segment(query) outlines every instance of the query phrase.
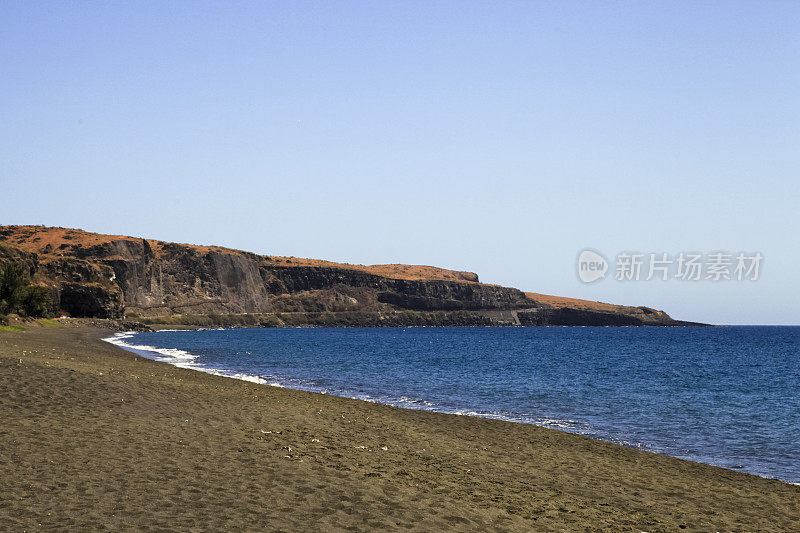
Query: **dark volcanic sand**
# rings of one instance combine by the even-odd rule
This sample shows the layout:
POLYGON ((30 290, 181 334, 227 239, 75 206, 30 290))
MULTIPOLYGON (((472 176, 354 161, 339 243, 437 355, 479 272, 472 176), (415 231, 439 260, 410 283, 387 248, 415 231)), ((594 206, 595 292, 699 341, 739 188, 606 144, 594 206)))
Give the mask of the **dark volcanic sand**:
POLYGON ((715 531, 800 530, 800 487, 532 426, 506 422, 401 409, 311 393, 275 388, 194 372, 141 358, 98 340, 110 332, 89 327, 31 328, 22 332, 0 332, 0 530, 49 529, 164 529, 183 530, 258 529, 289 531, 403 529, 431 530, 656 531, 696 530, 715 531))

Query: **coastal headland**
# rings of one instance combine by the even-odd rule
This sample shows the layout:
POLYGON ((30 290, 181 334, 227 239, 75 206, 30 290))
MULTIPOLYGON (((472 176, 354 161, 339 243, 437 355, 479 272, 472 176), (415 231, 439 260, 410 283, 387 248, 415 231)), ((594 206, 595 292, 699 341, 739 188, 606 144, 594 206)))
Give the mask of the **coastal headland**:
POLYGON ((0 530, 106 529, 325 531, 415 530, 582 531, 797 531, 800 526, 800 486, 615 445, 536 426, 462 416, 400 409, 366 402, 256 384, 179 368, 143 358, 101 341, 113 331, 89 325, 91 321, 46 321, 28 324, 25 330, 0 332, 0 449, 0 530))
POLYGON ((700 324, 672 319, 666 312, 643 306, 625 306, 524 292, 516 288, 480 283, 478 274, 419 265, 353 265, 319 260, 263 255, 220 247, 171 243, 157 240, 91 233, 74 229, 37 226, 0 226, 0 265, 11 262, 24 265, 33 282, 50 290, 55 312, 73 317, 114 318, 128 317, 149 324, 167 324, 189 326, 436 326, 683 326, 700 324))

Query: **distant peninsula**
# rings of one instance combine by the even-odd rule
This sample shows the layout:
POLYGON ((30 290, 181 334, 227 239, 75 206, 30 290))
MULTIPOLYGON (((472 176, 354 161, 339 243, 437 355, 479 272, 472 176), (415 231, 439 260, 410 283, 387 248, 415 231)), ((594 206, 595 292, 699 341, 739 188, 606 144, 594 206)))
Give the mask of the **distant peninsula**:
POLYGON ((672 319, 666 312, 646 307, 625 306, 525 292, 518 289, 480 283, 477 274, 428 266, 392 264, 364 266, 290 257, 267 256, 215 246, 181 244, 124 236, 97 234, 77 229, 37 226, 0 226, 0 265, 12 262, 23 264, 34 283, 50 290, 56 311, 66 316, 115 319, 126 318, 146 323, 191 326, 242 326, 265 327, 296 326, 680 326, 703 325, 672 319))

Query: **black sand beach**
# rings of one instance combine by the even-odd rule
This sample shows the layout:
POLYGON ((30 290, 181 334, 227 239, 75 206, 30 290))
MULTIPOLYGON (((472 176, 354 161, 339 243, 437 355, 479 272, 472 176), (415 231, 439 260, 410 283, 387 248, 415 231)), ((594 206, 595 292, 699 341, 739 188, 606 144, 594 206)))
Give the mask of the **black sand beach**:
POLYGON ((110 331, 88 326, 63 326, 0 333, 0 530, 73 529, 122 529, 195 530, 254 529, 276 531, 460 530, 571 531, 796 531, 800 529, 800 486, 632 449, 558 431, 507 422, 401 409, 358 401, 265 386, 186 370, 141 358, 99 340, 110 331))

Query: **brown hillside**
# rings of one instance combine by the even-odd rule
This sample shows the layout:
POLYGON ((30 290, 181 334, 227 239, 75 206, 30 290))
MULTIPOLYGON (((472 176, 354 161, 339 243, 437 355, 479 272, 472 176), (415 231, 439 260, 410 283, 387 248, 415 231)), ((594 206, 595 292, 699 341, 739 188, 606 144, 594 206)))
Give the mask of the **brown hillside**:
POLYGON ((566 308, 616 313, 617 312, 625 312, 626 310, 635 309, 634 307, 611 304, 602 302, 571 298, 543 294, 531 292, 524 292, 527 297, 537 301, 551 306, 557 309, 566 308))
MULTIPOLYGON (((92 233, 77 229, 37 226, 5 226, 4 229, 11 232, 2 239, 26 251, 44 255, 57 254, 60 248, 77 246, 88 247, 99 245, 111 241, 123 240, 128 241, 139 241, 143 239, 127 236, 92 233)), ((280 266, 315 267, 329 267, 360 271, 393 279, 414 280, 439 280, 469 282, 480 282, 477 274, 471 272, 455 271, 432 266, 395 264, 367 265, 340 263, 322 260, 280 256, 263 256, 272 263, 280 266)), ((241 251, 217 246, 183 244, 197 251, 205 253, 213 250, 219 253, 245 253, 241 251)), ((148 243, 157 257, 167 242, 144 238, 148 243)))
POLYGON ((189 245, 117 235, 96 234, 77 229, 37 226, 0 226, 0 242, 6 262, 14 257, 28 265, 35 282, 50 289, 55 310, 73 316, 116 318, 129 314, 144 317, 169 317, 179 315, 269 315, 263 323, 326 325, 454 325, 570 326, 686 325, 652 308, 623 306, 521 291, 515 288, 481 283, 474 273, 417 265, 388 264, 378 265, 357 265, 312 259, 263 255, 216 246, 189 245))

